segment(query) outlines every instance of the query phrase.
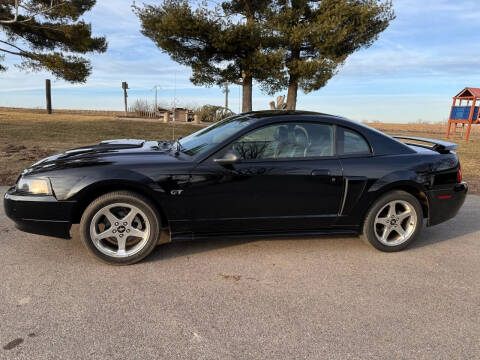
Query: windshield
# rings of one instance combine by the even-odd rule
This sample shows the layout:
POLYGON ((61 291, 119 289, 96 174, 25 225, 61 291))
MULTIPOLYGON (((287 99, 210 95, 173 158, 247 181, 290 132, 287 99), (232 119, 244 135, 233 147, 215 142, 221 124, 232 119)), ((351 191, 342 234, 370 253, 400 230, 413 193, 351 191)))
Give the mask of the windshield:
POLYGON ((252 119, 249 118, 242 115, 235 115, 213 124, 186 137, 179 140, 181 147, 181 152, 185 153, 192 156, 200 154, 205 152, 222 142, 232 135, 238 132, 252 123, 252 119))

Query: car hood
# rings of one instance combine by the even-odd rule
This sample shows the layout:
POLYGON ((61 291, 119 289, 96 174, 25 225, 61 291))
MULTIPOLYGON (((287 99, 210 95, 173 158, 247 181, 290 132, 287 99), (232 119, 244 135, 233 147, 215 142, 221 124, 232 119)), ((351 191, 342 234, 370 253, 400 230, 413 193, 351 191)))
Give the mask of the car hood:
POLYGON ((150 141, 134 139, 118 139, 103 141, 96 145, 86 146, 69 150, 62 153, 50 156, 39 161, 24 171, 24 174, 36 173, 74 167, 79 167, 101 165, 128 163, 141 163, 143 158, 146 162, 153 161, 157 163, 167 163, 178 162, 178 158, 171 152, 172 142, 164 141, 150 141))

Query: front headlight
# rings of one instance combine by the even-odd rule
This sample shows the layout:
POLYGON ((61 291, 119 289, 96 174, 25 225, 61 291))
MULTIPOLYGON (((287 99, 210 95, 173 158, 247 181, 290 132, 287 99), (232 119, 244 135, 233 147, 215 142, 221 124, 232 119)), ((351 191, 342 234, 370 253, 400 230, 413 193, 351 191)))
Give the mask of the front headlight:
POLYGON ((19 192, 36 195, 52 195, 52 191, 51 188, 50 183, 47 179, 33 178, 26 178, 22 176, 19 180, 16 187, 19 192))

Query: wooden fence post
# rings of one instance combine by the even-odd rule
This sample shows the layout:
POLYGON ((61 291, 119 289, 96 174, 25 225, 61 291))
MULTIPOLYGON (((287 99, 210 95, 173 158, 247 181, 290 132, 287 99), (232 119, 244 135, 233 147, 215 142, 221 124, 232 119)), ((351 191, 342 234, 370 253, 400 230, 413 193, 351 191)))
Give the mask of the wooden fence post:
POLYGON ((51 83, 50 79, 46 79, 46 109, 48 114, 52 114, 52 110, 51 93, 51 83))
POLYGON ((126 82, 122 82, 122 87, 124 94, 124 101, 125 115, 127 115, 128 106, 127 103, 128 93, 127 95, 128 83, 126 82))

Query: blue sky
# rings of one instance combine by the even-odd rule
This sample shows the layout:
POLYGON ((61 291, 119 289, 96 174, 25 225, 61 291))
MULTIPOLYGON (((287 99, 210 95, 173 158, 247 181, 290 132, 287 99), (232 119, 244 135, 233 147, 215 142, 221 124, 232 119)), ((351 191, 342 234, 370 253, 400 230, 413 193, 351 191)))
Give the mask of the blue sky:
MULTIPOLYGON (((480 87, 480 44, 477 38, 480 29, 478 0, 393 0, 397 17, 374 45, 351 56, 333 79, 321 90, 307 95, 300 93, 297 108, 342 115, 357 120, 377 120, 388 122, 441 121, 448 117, 451 97, 466 86, 480 87)), ((129 101, 133 102, 136 98, 152 100, 154 96, 153 85, 159 85, 159 101, 166 105, 176 103, 181 105, 224 104, 224 95, 219 88, 194 87, 189 81, 190 71, 172 61, 155 47, 151 41, 140 34, 138 19, 131 13, 131 0, 98 0, 96 6, 85 18, 93 23, 94 34, 107 36, 109 46, 108 53, 90 56, 94 70, 86 84, 74 85, 58 80, 46 73, 25 73, 18 70, 12 65, 19 61, 12 57, 5 58, 9 69, 6 73, 0 73, 0 106, 44 107, 44 79, 52 78, 53 108, 98 109, 122 109, 123 104, 121 82, 126 80, 130 85, 129 101)), ((256 89, 254 93, 254 110, 266 109, 273 98, 263 94, 256 89)), ((233 85, 230 100, 231 109, 236 113, 239 109, 240 89, 233 85)), ((144 0, 154 4, 155 0, 144 0)))

